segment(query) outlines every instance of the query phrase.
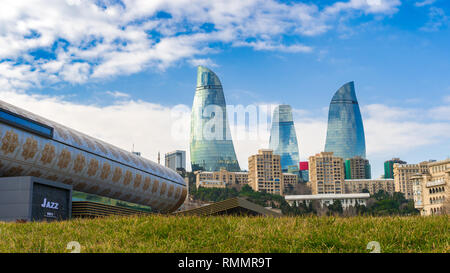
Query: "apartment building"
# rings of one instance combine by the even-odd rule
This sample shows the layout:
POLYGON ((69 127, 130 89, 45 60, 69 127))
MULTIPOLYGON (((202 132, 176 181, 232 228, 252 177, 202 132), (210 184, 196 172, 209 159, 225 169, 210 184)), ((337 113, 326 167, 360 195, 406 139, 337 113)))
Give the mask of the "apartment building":
POLYGON ((341 194, 345 193, 344 185, 345 171, 344 166, 344 162, 342 158, 334 156, 332 152, 322 152, 309 158, 309 163, 310 179, 312 190, 312 194, 341 194))
POLYGON ((420 210, 421 215, 448 214, 450 213, 450 159, 442 160, 443 161, 432 162, 428 164, 428 170, 426 173, 413 175, 410 179, 410 181, 413 186, 414 203, 416 208, 420 210))
MULTIPOLYGON (((216 183, 218 187, 222 187, 222 184, 226 186, 231 186, 236 184, 243 185, 248 183, 248 172, 233 172, 227 171, 224 167, 218 171, 214 172, 198 171, 195 172, 196 178, 196 184, 197 188, 201 186, 203 181, 217 181, 222 183, 216 183)), ((210 183, 211 187, 215 183, 210 183)))
POLYGON ((248 177, 248 184, 253 190, 258 191, 264 191, 268 193, 274 194, 283 195, 284 186, 283 183, 283 175, 281 170, 280 157, 281 156, 273 154, 273 150, 267 149, 258 149, 258 154, 250 156, 248 160, 248 166, 249 170, 248 177))
POLYGON ((379 191, 382 190, 392 195, 394 193, 395 189, 394 183, 394 179, 347 179, 344 181, 345 193, 362 193, 366 189, 372 196, 379 191))
POLYGON ((406 199, 414 199, 413 189, 413 185, 410 179, 413 175, 420 174, 424 174, 428 172, 428 164, 432 161, 425 161, 418 164, 402 164, 394 163, 394 174, 395 192, 402 192, 406 199))

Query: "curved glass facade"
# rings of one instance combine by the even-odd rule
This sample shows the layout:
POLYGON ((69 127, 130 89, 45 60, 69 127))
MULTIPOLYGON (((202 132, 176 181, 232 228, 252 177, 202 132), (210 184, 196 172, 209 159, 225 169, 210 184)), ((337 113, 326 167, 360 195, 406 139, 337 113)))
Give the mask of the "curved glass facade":
POLYGON ((271 133, 269 143, 269 148, 273 150, 275 154, 280 155, 280 159, 281 167, 283 171, 287 171, 289 166, 293 165, 298 166, 299 162, 299 154, 297 138, 292 114, 292 110, 290 105, 280 105, 275 108, 273 115, 271 133))
POLYGON ((327 135, 325 147, 325 152, 333 152, 335 156, 343 158, 344 160, 358 156, 365 158, 366 156, 365 137, 362 119, 354 87, 354 82, 350 82, 343 85, 334 95, 330 104, 329 110, 327 135))
POLYGON ((236 156, 231 136, 227 116, 225 99, 221 83, 219 79, 214 72, 203 66, 199 66, 197 74, 197 86, 192 109, 191 122, 190 155, 192 171, 198 170, 211 171, 219 171, 222 167, 229 171, 240 171, 240 169, 236 156))

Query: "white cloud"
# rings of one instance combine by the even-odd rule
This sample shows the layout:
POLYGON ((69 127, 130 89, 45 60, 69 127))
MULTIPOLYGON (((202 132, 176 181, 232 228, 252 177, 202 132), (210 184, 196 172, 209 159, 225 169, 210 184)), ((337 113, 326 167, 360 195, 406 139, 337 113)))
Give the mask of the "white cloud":
POLYGON ((115 98, 129 98, 130 96, 131 95, 122 92, 116 91, 106 91, 105 93, 115 98))
POLYGON ((195 59, 190 59, 188 62, 193 66, 195 67, 200 65, 210 67, 216 67, 218 66, 214 61, 209 58, 193 58, 195 59))
POLYGON ((443 100, 446 102, 450 103, 450 94, 449 96, 445 96, 443 100))
POLYGON ((414 5, 417 7, 421 7, 433 4, 436 0, 425 0, 416 2, 415 3, 414 5))
POLYGON ((367 14, 393 14, 401 2, 394 0, 353 0, 345 2, 338 2, 322 9, 312 3, 281 3, 275 0, 191 0, 166 1, 160 0, 132 0, 112 1, 78 0, 32 0, 26 1, 4 0, 0 13, 0 81, 10 87, 21 89, 47 82, 65 81, 72 83, 81 83, 89 80, 139 72, 150 67, 163 70, 177 62, 185 60, 191 63, 210 60, 204 55, 217 51, 216 44, 228 44, 234 46, 248 46, 258 50, 266 50, 296 53, 312 52, 312 47, 301 43, 287 45, 282 42, 284 35, 295 35, 300 40, 302 36, 318 35, 330 30, 333 22, 339 18, 341 14, 362 11, 367 14))
POLYGON ((424 26, 420 28, 420 30, 428 32, 434 32, 448 26, 450 21, 449 22, 449 17, 448 17, 443 9, 435 7, 433 7, 433 6, 429 8, 429 17, 428 21, 424 26))

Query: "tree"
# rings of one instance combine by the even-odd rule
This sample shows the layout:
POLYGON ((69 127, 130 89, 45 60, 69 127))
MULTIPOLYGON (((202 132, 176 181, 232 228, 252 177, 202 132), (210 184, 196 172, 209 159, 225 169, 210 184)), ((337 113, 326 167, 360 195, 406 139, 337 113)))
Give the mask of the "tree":
POLYGON ((335 200, 333 203, 328 206, 329 214, 329 215, 334 214, 342 215, 341 214, 343 213, 343 209, 342 204, 340 200, 335 200))

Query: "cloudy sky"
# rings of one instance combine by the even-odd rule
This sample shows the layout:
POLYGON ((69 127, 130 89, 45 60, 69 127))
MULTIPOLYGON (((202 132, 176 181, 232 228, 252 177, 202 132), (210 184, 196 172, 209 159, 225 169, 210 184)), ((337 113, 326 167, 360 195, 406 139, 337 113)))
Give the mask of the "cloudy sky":
MULTIPOLYGON (((25 1, 3 0, 0 12, 0 99, 114 144, 128 150, 134 148, 149 159, 156 160, 158 151, 162 154, 175 149, 188 150, 190 113, 196 82, 196 65, 206 65, 217 73, 223 84, 227 104, 242 106, 288 104, 293 106, 300 151, 302 160, 324 149, 328 105, 334 92, 345 82, 354 81, 366 131, 367 155, 372 164, 374 177, 381 175, 383 161, 396 156, 412 163, 430 159, 445 159, 450 155, 450 3, 446 0, 366 0, 330 1, 222 0, 31 0, 25 1)), ((244 136, 234 141, 241 168, 247 168, 247 157, 268 144, 268 132, 263 131, 255 138, 244 136)), ((239 124, 231 127, 234 135, 247 128, 239 124)))

